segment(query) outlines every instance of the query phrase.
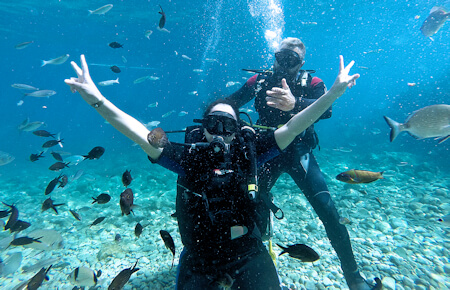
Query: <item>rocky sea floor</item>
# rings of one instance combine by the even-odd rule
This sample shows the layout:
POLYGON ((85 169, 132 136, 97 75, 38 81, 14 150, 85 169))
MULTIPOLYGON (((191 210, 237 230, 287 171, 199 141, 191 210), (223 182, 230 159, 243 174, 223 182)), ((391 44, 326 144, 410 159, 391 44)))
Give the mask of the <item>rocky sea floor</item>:
MULTIPOLYGON (((68 276, 76 267, 83 266, 96 270, 102 270, 100 288, 104 290, 121 270, 132 267, 138 261, 137 267, 141 269, 134 274, 123 289, 173 289, 175 284, 176 266, 171 269, 172 255, 165 247, 159 233, 162 229, 172 233, 176 247, 175 266, 182 248, 175 219, 169 216, 174 212, 176 175, 148 162, 142 153, 127 159, 85 161, 67 170, 66 174, 73 177, 79 169, 84 173, 76 180, 70 180, 68 185, 45 196, 44 191, 49 181, 58 175, 32 166, 16 166, 14 175, 6 169, 14 163, 1 167, 0 200, 8 204, 15 204, 20 214, 19 218, 32 224, 20 235, 26 235, 36 229, 52 229, 59 233, 63 243, 45 251, 22 247, 10 247, 5 249, 5 242, 12 237, 8 231, 0 232, 0 256, 4 263, 15 253, 21 253, 22 258, 16 271, 0 278, 0 289, 11 289, 29 279, 40 269, 31 267, 42 260, 53 265, 48 274, 50 281, 45 281, 41 289, 72 289, 73 285, 68 280, 68 276), (130 170, 134 179, 130 186, 135 194, 135 215, 120 216, 119 195, 125 189, 121 181, 122 174, 126 169, 130 170), (51 209, 41 213, 41 204, 48 197, 66 205, 58 207, 58 216, 51 209), (108 204, 92 204, 92 198, 104 192, 113 196, 108 204), (137 221, 145 227, 139 239, 133 234, 137 221), (83 219, 77 222, 68 209, 76 211, 83 219), (107 217, 101 224, 90 226, 97 217, 107 217), (115 241, 116 234, 121 234, 121 241, 115 241)), ((448 167, 444 170, 431 163, 417 163, 414 156, 401 153, 389 152, 355 158, 342 158, 346 153, 343 149, 339 155, 333 150, 322 149, 316 155, 340 214, 350 220, 352 224, 347 225, 356 257, 362 272, 368 280, 381 276, 387 289, 450 289, 449 228, 438 220, 450 212, 448 167), (385 172, 385 179, 366 185, 350 185, 335 180, 336 174, 354 168, 385 172)), ((328 240, 323 226, 304 197, 289 176, 283 175, 273 189, 276 204, 285 211, 285 218, 274 223, 274 242, 285 244, 304 243, 314 248, 320 255, 320 260, 313 263, 303 263, 284 255, 278 258, 277 266, 282 282, 292 289, 347 289, 337 257, 328 240)))

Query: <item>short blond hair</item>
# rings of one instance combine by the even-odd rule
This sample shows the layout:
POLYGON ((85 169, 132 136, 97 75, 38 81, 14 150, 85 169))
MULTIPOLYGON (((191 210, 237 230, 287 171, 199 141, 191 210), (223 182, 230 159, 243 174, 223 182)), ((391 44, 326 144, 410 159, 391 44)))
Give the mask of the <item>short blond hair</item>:
POLYGON ((288 38, 283 39, 280 45, 279 49, 289 49, 293 50, 297 47, 300 51, 299 55, 302 60, 305 58, 306 50, 304 43, 298 38, 290 37, 286 37, 288 38))

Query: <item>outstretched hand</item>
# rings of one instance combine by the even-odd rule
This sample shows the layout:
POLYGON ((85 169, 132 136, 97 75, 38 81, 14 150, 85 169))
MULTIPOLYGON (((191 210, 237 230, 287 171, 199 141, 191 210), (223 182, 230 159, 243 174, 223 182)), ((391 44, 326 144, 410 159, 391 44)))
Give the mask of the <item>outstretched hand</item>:
POLYGON ((340 55, 340 66, 338 75, 333 85, 330 89, 330 91, 333 90, 337 93, 341 95, 345 92, 346 88, 352 88, 355 84, 356 86, 356 81, 360 76, 359 74, 349 75, 349 72, 355 62, 351 61, 348 65, 344 67, 344 60, 342 55, 340 55))
POLYGON ((272 89, 266 91, 267 97, 266 96, 267 105, 271 107, 279 109, 283 111, 291 111, 295 106, 296 101, 284 77, 281 82, 282 88, 277 87, 273 87, 272 89))
POLYGON ((65 83, 69 85, 73 94, 78 91, 83 98, 87 103, 91 105, 96 103, 105 97, 103 97, 93 81, 90 76, 88 66, 85 59, 85 55, 80 55, 81 68, 74 62, 72 60, 71 64, 77 75, 77 77, 72 77, 69 79, 65 79, 65 83))

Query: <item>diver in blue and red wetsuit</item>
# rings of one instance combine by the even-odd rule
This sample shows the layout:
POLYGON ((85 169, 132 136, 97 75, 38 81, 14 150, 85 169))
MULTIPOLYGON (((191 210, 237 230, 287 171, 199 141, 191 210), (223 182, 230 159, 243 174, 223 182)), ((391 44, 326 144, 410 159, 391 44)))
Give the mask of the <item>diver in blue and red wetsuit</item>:
MULTIPOLYGON (((259 183, 261 195, 268 194, 282 173, 288 173, 293 179, 306 197, 325 226, 328 237, 340 260, 344 276, 350 289, 370 289, 368 283, 361 277, 354 256, 348 232, 345 226, 339 223, 340 217, 332 199, 322 173, 313 154, 313 150, 318 144, 318 139, 313 124, 292 142, 285 151, 275 158, 264 164, 259 173, 259 183)), ((279 49, 275 54, 275 62, 273 66, 273 71, 264 71, 251 77, 240 89, 226 98, 239 108, 255 98, 254 106, 259 115, 259 125, 276 128, 285 123, 294 115, 311 105, 327 91, 324 83, 320 78, 311 76, 309 71, 299 70, 305 64, 305 46, 299 38, 286 38, 281 43, 279 49)), ((331 106, 319 119, 331 118, 332 112, 331 106)))

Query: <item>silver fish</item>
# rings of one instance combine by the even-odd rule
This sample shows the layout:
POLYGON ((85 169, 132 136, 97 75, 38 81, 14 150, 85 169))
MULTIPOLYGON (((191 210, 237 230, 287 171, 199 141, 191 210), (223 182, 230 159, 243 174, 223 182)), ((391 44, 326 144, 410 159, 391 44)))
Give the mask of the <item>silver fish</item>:
POLYGON ((10 86, 17 89, 30 90, 39 90, 39 89, 29 85, 23 84, 13 84, 10 86))
POLYGON ((18 270, 21 264, 22 260, 22 253, 18 252, 16 252, 12 254, 7 258, 6 258, 4 262, 2 263, 3 267, 1 267, 0 276, 6 277, 7 275, 12 274, 18 270))
POLYGON ((174 113, 175 113, 175 110, 172 110, 162 115, 162 118, 165 118, 169 116, 174 113))
POLYGON ((35 41, 29 41, 27 42, 23 42, 16 45, 15 44, 15 49, 16 49, 20 50, 25 48, 27 47, 35 41))
POLYGON ((109 86, 115 84, 119 84, 119 78, 115 79, 117 80, 110 80, 99 82, 98 85, 103 86, 109 86))
POLYGON ((150 37, 153 32, 152 30, 147 30, 145 33, 145 37, 148 39, 150 39, 150 37))
POLYGON ((66 54, 59 57, 46 61, 47 60, 42 60, 42 62, 41 67, 42 67, 48 64, 59 65, 64 63, 65 62, 66 62, 70 55, 68 54, 66 54))
POLYGON ((17 128, 18 130, 27 132, 36 130, 37 129, 46 123, 40 121, 30 122, 29 123, 29 118, 28 118, 22 122, 17 128))
POLYGON ((133 81, 134 84, 138 84, 143 82, 149 80, 149 77, 151 76, 143 76, 145 77, 141 77, 133 81))
POLYGON ((112 4, 108 4, 106 5, 105 5, 101 7, 94 10, 88 10, 90 14, 104 15, 106 13, 113 8, 113 6, 112 4))
POLYGON ((6 165, 7 164, 11 162, 15 159, 15 157, 5 152, 0 151, 0 166, 6 165))
POLYGON ((450 17, 450 13, 446 11, 443 7, 436 6, 431 9, 430 13, 426 19, 425 20, 420 29, 423 34, 427 37, 430 37, 436 33, 445 23, 450 17))
POLYGON ((38 91, 33 91, 35 92, 25 94, 26 96, 37 97, 49 97, 56 94, 56 92, 52 90, 36 90, 38 91))
POLYGON ((431 138, 442 138, 438 143, 442 143, 450 137, 450 105, 440 104, 442 105, 430 105, 412 113, 403 124, 395 121, 385 116, 383 117, 391 128, 390 137, 391 142, 397 137, 400 132, 406 131, 414 137, 418 139, 431 138))
POLYGON ((38 271, 40 269, 44 267, 46 267, 52 264, 54 264, 60 260, 60 258, 46 258, 48 259, 43 259, 39 260, 36 264, 23 266, 21 270, 25 273, 38 271))

